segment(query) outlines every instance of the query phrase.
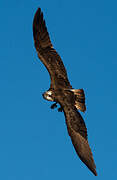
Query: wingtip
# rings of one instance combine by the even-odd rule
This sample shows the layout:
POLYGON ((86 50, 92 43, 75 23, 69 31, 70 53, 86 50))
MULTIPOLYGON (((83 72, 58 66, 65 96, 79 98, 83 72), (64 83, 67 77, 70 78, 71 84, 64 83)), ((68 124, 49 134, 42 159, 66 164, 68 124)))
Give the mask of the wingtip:
POLYGON ((43 12, 42 12, 40 7, 39 7, 36 12, 34 16, 33 23, 33 35, 35 47, 38 52, 39 50, 39 48, 45 48, 49 46, 52 47, 52 46, 49 35, 47 29, 45 21, 43 16, 43 12))
POLYGON ((91 151, 91 149, 87 140, 81 135, 72 129, 71 130, 69 125, 68 130, 69 134, 71 137, 72 142, 76 151, 76 152, 81 160, 89 169, 95 176, 97 176, 96 167, 93 157, 93 155, 91 151))
POLYGON ((39 7, 36 12, 37 13, 39 13, 40 15, 41 11, 41 8, 39 7))
POLYGON ((97 176, 98 175, 96 171, 94 175, 97 176))
POLYGON ((35 16, 36 18, 38 14, 41 14, 41 8, 39 7, 36 11, 35 16))
POLYGON ((40 16, 44 15, 43 14, 40 7, 36 10, 35 16, 34 14, 33 27, 35 23, 36 24, 38 23, 35 21, 39 21, 40 16))
POLYGON ((98 175, 96 170, 96 166, 92 167, 92 168, 88 166, 87 166, 94 175, 97 176, 98 175))
POLYGON ((95 169, 94 171, 92 171, 95 176, 97 176, 98 175, 95 169))

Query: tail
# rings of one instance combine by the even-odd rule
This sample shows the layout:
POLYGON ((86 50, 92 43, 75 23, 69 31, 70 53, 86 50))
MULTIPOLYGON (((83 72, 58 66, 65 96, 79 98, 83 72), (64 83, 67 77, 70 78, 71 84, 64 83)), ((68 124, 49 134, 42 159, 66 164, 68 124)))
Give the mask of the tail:
POLYGON ((70 91, 74 92, 75 98, 75 105, 77 109, 83 112, 87 111, 86 110, 85 101, 85 97, 84 90, 82 89, 73 89, 70 91))

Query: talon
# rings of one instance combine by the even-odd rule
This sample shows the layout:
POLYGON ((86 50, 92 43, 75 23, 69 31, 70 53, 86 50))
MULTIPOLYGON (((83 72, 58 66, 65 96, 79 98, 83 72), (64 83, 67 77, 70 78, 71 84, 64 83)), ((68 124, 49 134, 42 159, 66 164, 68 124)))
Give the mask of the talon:
POLYGON ((63 108, 61 106, 59 109, 58 107, 58 112, 62 112, 63 110, 63 108))
POLYGON ((55 109, 57 107, 57 103, 55 103, 51 105, 51 109, 55 109))

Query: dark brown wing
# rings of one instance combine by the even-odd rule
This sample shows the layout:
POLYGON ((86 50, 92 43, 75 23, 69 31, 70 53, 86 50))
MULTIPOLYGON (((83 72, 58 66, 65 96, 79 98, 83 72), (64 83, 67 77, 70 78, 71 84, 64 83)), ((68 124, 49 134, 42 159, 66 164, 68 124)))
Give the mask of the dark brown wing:
POLYGON ((70 136, 75 149, 77 153, 80 158, 86 165, 94 174, 95 175, 97 175, 96 171, 96 167, 94 162, 92 153, 90 147, 88 143, 87 136, 87 132, 86 127, 82 118, 80 114, 76 109, 70 108, 70 109, 69 113, 68 110, 65 110, 66 121, 67 125, 68 132, 70 136))
POLYGON ((68 79, 66 70, 60 57, 56 51, 53 47, 51 43, 44 19, 43 18, 43 13, 42 13, 40 8, 39 8, 36 13, 33 22, 33 32, 34 42, 36 50, 37 50, 38 56, 43 63, 46 67, 50 75, 51 79, 51 88, 61 87, 64 88, 71 88, 71 86, 68 79))
POLYGON ((75 149, 77 153, 80 158, 85 164, 94 174, 95 175, 97 175, 95 163, 94 162, 92 153, 90 147, 88 143, 87 135, 87 131, 85 123, 82 117, 74 105, 74 96, 70 93, 72 92, 66 92, 65 91, 64 96, 59 97, 58 100, 62 107, 65 115, 67 127, 69 135, 70 136, 75 149))

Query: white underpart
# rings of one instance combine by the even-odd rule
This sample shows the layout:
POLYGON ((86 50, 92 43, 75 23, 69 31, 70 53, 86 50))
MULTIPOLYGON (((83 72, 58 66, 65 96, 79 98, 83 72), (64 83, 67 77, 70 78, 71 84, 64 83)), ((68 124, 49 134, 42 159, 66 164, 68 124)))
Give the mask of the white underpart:
POLYGON ((53 91, 47 91, 46 94, 46 99, 49 101, 53 101, 52 96, 51 98, 52 92, 53 91))
POLYGON ((47 91, 48 96, 49 95, 52 95, 52 91, 47 91))
POLYGON ((46 99, 49 101, 53 101, 51 97, 47 96, 46 99))

